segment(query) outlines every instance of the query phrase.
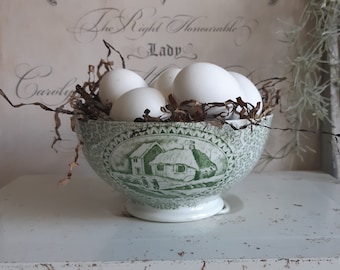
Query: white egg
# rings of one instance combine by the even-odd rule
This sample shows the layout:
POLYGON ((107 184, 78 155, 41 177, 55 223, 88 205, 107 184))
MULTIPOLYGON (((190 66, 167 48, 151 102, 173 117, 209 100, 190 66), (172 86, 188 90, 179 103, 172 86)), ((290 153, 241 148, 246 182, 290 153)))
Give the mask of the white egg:
POLYGON ((177 75, 181 70, 182 69, 176 68, 169 68, 160 75, 156 80, 153 85, 153 87, 161 91, 165 97, 166 98, 168 98, 169 95, 173 93, 173 87, 174 81, 177 75))
POLYGON ((147 109, 150 111, 149 115, 153 117, 161 117, 165 114, 161 111, 161 107, 163 107, 166 105, 166 101, 162 93, 158 90, 154 88, 146 87, 142 87, 131 90, 119 97, 113 105, 110 112, 110 116, 113 120, 118 121, 126 121, 133 122, 137 118, 142 118, 145 110, 147 109))
MULTIPOLYGON (((178 103, 191 99, 196 100, 202 103, 223 102, 230 100, 236 101, 236 98, 242 96, 242 90, 234 77, 227 71, 221 67, 210 63, 200 62, 188 65, 181 70, 176 77, 174 83, 173 96, 178 103)), ((229 116, 228 110, 219 108, 208 110, 208 115, 215 115, 224 111, 225 116, 229 116)))
POLYGON ((235 78, 226 70, 214 64, 201 62, 191 64, 183 68, 176 77, 174 83, 174 96, 177 102, 181 102, 192 99, 196 100, 202 103, 219 102, 223 102, 229 99, 236 100, 237 97, 241 96, 241 89, 235 78))
MULTIPOLYGON (((260 107, 257 113, 258 115, 261 113, 263 105, 262 98, 260 93, 254 84, 250 79, 243 75, 239 73, 235 72, 230 72, 231 75, 236 79, 242 90, 243 94, 241 97, 243 101, 249 103, 255 107, 259 101, 260 107)), ((251 109, 251 107, 248 108, 251 109)))
POLYGON ((129 91, 136 88, 142 87, 146 87, 147 85, 143 78, 136 73, 130 70, 126 69, 115 69, 106 73, 102 78, 99 83, 99 91, 98 93, 100 101, 104 104, 114 103, 120 96, 129 91))

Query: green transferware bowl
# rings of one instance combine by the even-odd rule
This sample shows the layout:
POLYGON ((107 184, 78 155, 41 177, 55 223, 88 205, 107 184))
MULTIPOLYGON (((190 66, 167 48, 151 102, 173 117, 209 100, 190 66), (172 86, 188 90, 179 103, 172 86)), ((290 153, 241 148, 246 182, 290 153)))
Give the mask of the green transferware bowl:
POLYGON ((220 197, 221 193, 246 177, 259 160, 268 136, 272 115, 260 119, 259 125, 251 123, 247 120, 231 120, 221 127, 205 122, 122 122, 99 120, 78 121, 76 128, 79 139, 83 144, 83 152, 90 165, 99 176, 110 185, 120 190, 127 197, 126 208, 131 215, 142 219, 161 222, 178 222, 198 220, 212 216, 222 211, 227 212, 230 206, 220 197))

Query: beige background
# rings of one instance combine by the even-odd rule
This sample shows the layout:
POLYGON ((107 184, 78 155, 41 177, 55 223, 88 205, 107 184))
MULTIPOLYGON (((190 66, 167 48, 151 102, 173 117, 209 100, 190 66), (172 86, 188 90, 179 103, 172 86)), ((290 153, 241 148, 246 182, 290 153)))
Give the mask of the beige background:
MULTIPOLYGON (((127 0, 123 1, 107 0, 59 0, 55 1, 37 0, 1 0, 0 5, 0 88, 4 90, 14 103, 26 103, 38 101, 53 107, 63 103, 76 84, 87 80, 87 68, 89 64, 97 64, 101 58, 105 58, 107 53, 102 40, 107 40, 124 55, 129 69, 135 70, 151 82, 155 76, 165 68, 172 65, 181 67, 193 61, 207 61, 247 75, 251 73, 254 82, 267 78, 278 76, 285 76, 289 68, 281 63, 286 60, 287 50, 286 44, 279 41, 285 38, 283 32, 288 29, 289 25, 296 22, 303 5, 304 0, 286 0, 270 5, 268 0, 215 0, 203 1, 189 0, 149 0, 139 1, 127 0)), ((54 136, 53 130, 54 126, 53 114, 43 111, 36 107, 11 108, 4 100, 0 98, 0 186, 21 174, 55 174, 61 179, 67 171, 67 165, 73 158, 73 150, 76 143, 75 134, 70 131, 68 118, 65 116, 61 132, 63 141, 57 145, 58 154, 50 146, 54 136)), ((319 169, 318 154, 307 153, 303 161, 290 157, 271 162, 265 169, 270 170, 303 169, 319 169)), ((273 154, 289 140, 289 134, 273 130, 266 149, 273 154)), ((94 174, 82 157, 80 167, 74 173, 78 175, 87 174, 94 174)), ((284 118, 278 109, 274 122, 274 127, 287 127, 284 118)), ((318 150, 317 138, 308 138, 308 142, 314 149, 318 150)), ((115 66, 120 67, 120 62, 117 57, 115 66)))

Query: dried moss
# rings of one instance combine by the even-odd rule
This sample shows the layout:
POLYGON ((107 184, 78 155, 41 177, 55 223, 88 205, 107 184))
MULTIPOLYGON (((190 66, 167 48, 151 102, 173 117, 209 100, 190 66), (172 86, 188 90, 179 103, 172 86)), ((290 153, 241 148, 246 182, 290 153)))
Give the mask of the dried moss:
MULTIPOLYGON (((288 129, 292 134, 292 139, 274 154, 266 153, 267 160, 282 159, 290 155, 302 157, 301 153, 305 152, 316 151, 307 144, 301 142, 303 136, 307 133, 312 133, 317 134, 320 123, 324 121, 331 122, 329 115, 330 101, 326 94, 332 82, 339 83, 339 71, 340 66, 339 59, 332 49, 332 43, 339 40, 340 28, 340 1, 336 0, 308 0, 304 9, 296 25, 289 25, 289 30, 285 32, 285 40, 280 40, 288 45, 288 55, 295 55, 286 59, 286 64, 291 74, 292 80, 288 83, 288 87, 282 90, 287 94, 287 107, 282 109, 291 127, 288 129), (330 70, 335 70, 336 78, 326 79, 330 77, 330 70)), ((338 134, 331 134, 336 140, 338 134)))

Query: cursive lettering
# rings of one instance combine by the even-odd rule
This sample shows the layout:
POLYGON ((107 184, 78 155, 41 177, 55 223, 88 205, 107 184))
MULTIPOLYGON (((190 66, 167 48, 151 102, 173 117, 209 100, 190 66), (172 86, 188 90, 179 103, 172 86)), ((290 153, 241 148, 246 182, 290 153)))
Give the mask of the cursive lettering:
POLYGON ((74 36, 75 40, 81 43, 93 42, 101 34, 109 34, 113 35, 118 34, 124 35, 127 39, 134 40, 138 39, 150 33, 166 33, 170 34, 183 33, 188 33, 195 34, 206 33, 223 34, 228 33, 234 36, 234 44, 238 47, 251 38, 255 27, 258 25, 258 21, 254 19, 249 19, 240 16, 232 18, 224 18, 224 23, 217 24, 211 21, 209 17, 205 16, 196 16, 188 14, 182 14, 171 16, 157 16, 157 8, 125 9, 111 8, 103 8, 91 10, 80 17, 76 22, 74 26, 67 29, 74 36))
POLYGON ((126 33, 127 38, 133 39, 134 37, 130 36, 130 33, 137 33, 137 39, 148 32, 158 32, 162 23, 156 21, 146 24, 140 22, 142 18, 151 18, 156 14, 156 9, 152 8, 136 9, 128 9, 120 10, 116 8, 98 8, 90 11, 81 16, 77 21, 74 27, 67 29, 67 30, 74 35, 75 40, 82 43, 90 42, 96 39, 99 33, 117 34, 118 33, 126 33))
POLYGON ((44 84, 44 79, 48 79, 50 82, 53 71, 53 68, 48 65, 32 66, 26 63, 17 66, 15 74, 18 79, 16 86, 16 96, 21 99, 30 99, 36 97, 38 97, 43 100, 46 100, 46 98, 53 98, 53 104, 49 101, 49 105, 57 105, 66 102, 72 93, 77 80, 76 78, 72 78, 63 83, 60 87, 53 88, 45 87, 40 86, 44 84))

